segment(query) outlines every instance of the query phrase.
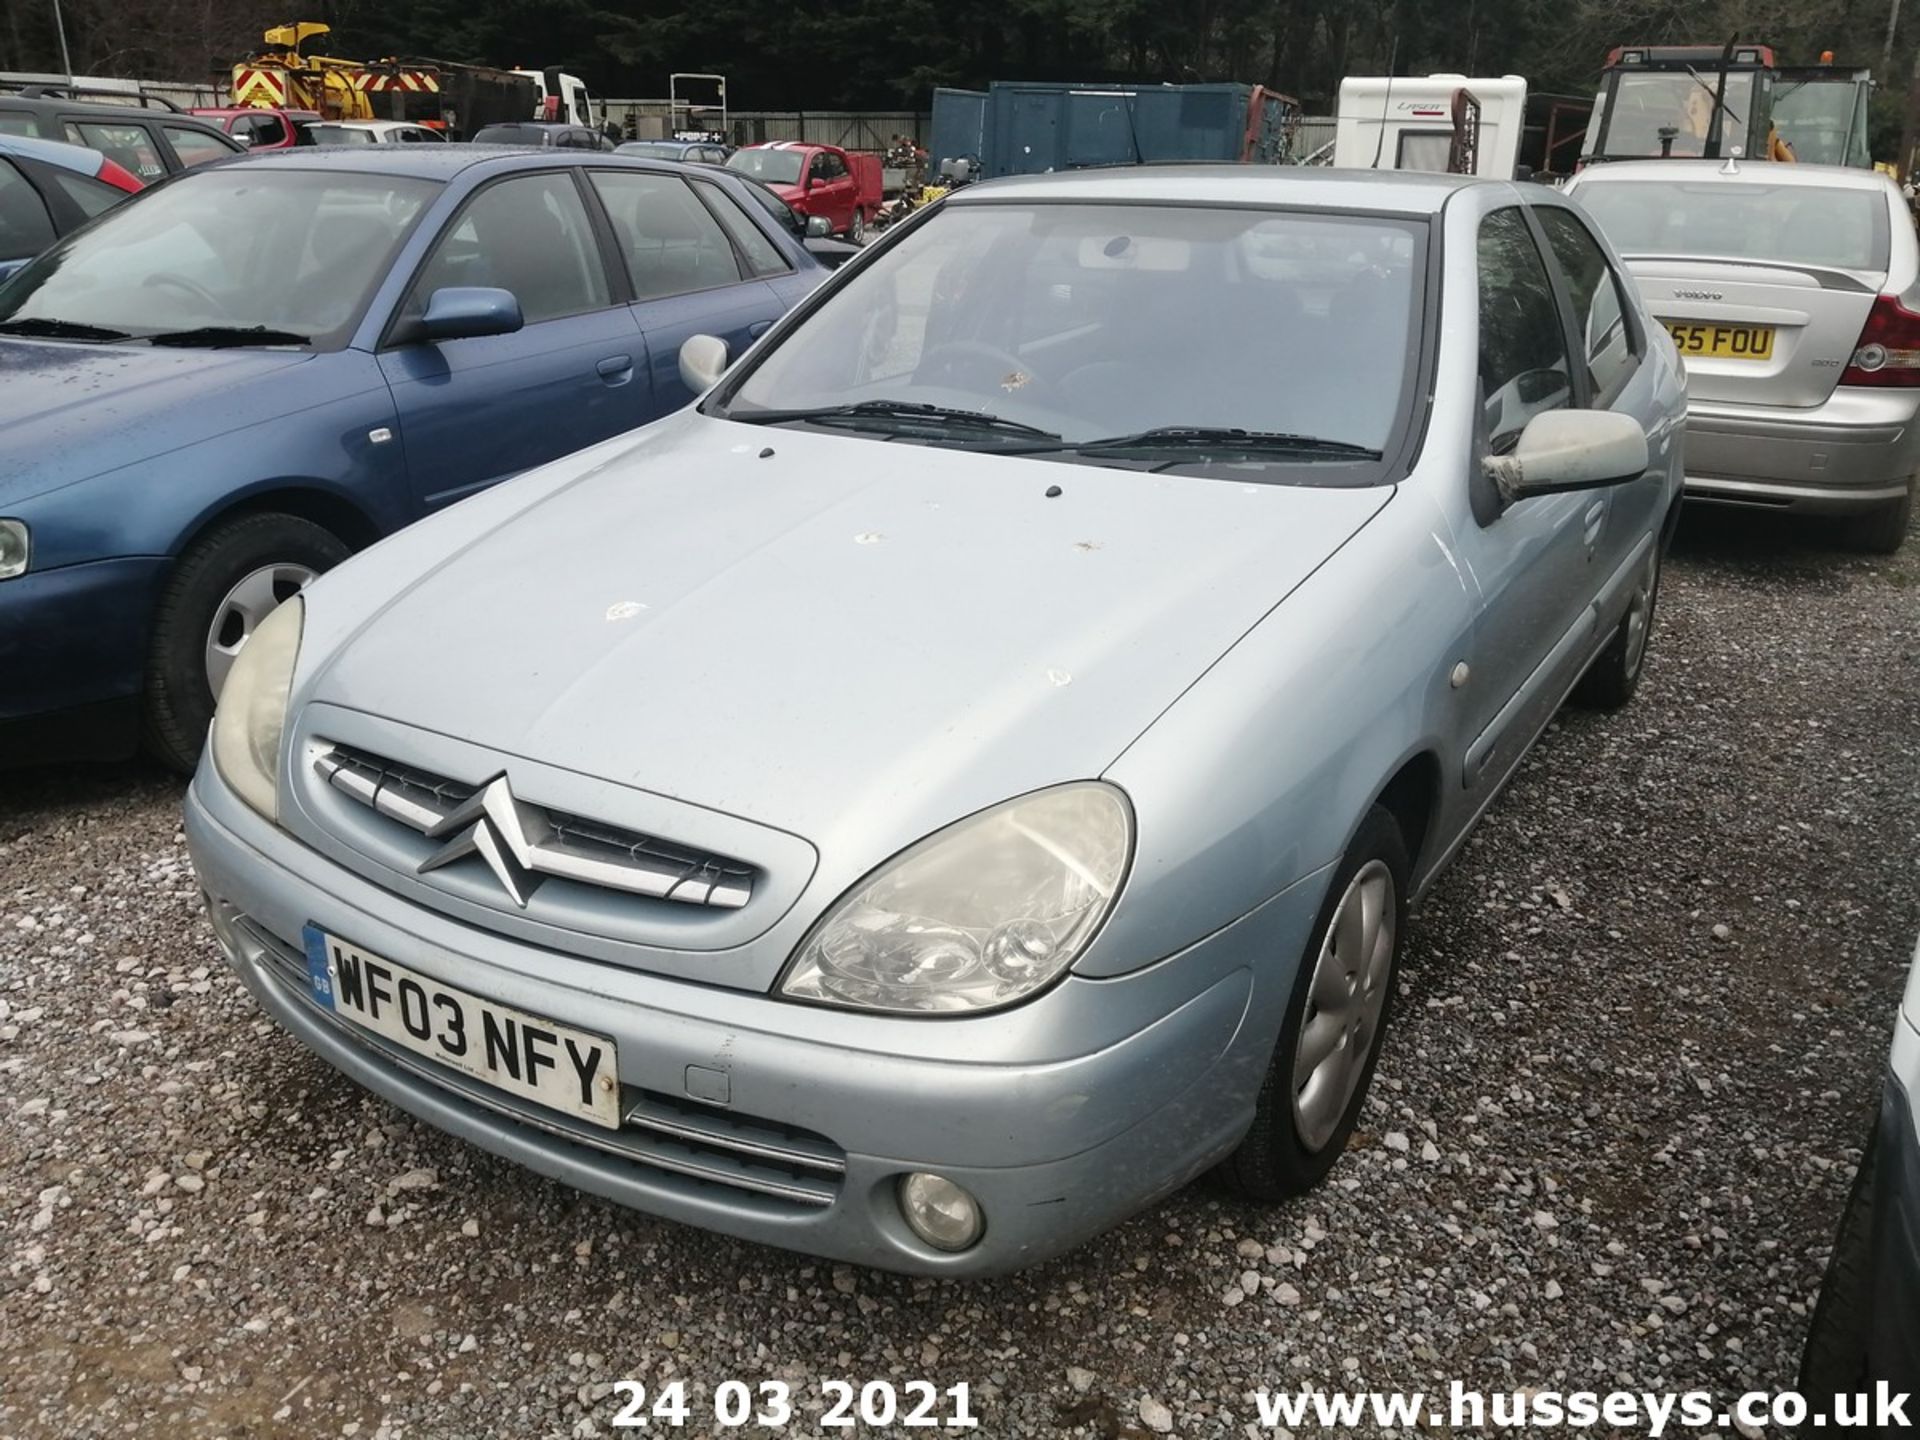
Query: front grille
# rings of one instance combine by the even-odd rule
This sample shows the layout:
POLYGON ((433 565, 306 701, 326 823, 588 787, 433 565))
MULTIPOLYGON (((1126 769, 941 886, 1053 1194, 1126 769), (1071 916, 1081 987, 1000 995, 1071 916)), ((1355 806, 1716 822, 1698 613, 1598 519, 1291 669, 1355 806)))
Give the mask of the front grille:
POLYGON ((314 1004, 305 955, 225 903, 216 900, 216 931, 335 1030, 383 1062, 456 1095, 467 1104, 510 1119, 527 1128, 657 1172, 667 1183, 697 1190, 711 1187, 785 1213, 826 1208, 837 1200, 845 1170, 844 1152, 828 1138, 799 1128, 698 1105, 638 1087, 622 1085, 623 1126, 618 1132, 586 1124, 494 1089, 395 1044, 314 1004))
POLYGON ((718 909, 740 909, 752 899, 755 870, 746 863, 527 802, 511 792, 504 774, 479 786, 467 785, 338 744, 315 758, 315 770, 330 786, 380 814, 443 844, 418 864, 420 874, 460 862, 484 863, 521 909, 544 879, 555 878, 644 897, 718 909))

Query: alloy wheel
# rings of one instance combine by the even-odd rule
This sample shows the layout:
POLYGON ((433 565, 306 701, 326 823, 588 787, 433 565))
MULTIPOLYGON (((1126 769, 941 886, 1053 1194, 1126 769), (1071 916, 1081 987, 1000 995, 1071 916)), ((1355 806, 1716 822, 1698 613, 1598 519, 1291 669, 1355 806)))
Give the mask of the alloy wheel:
POLYGON ((1338 1128, 1366 1072, 1367 1063, 1378 1040, 1386 1004, 1394 954, 1397 905, 1394 876, 1385 863, 1376 859, 1359 869, 1342 894, 1316 960, 1295 1052, 1293 1075, 1293 1115, 1300 1142, 1312 1153, 1324 1148, 1338 1128))

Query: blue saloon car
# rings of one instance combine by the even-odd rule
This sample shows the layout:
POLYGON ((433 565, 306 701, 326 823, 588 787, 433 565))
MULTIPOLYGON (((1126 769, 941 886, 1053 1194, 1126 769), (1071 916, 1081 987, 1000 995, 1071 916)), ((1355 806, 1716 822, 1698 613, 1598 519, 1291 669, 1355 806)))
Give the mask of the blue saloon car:
POLYGON ((610 154, 452 147, 292 151, 244 157, 179 176, 56 245, 0 287, 0 762, 130 753, 138 744, 183 770, 197 759, 225 672, 267 611, 357 548, 495 482, 659 417, 690 400, 677 357, 689 335, 714 334, 737 356, 828 272, 729 175, 610 154))

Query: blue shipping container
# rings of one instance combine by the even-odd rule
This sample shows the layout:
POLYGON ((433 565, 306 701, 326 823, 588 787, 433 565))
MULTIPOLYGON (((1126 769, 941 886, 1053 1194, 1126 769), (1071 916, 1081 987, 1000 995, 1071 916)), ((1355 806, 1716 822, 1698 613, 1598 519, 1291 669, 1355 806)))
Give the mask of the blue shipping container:
POLYGON ((1291 139, 1300 114, 1297 102, 1257 87, 1231 83, 1169 86, 994 82, 987 93, 938 89, 934 95, 932 131, 935 161, 966 155, 978 156, 985 177, 1136 163, 1252 160, 1275 164, 1291 161, 1291 139))

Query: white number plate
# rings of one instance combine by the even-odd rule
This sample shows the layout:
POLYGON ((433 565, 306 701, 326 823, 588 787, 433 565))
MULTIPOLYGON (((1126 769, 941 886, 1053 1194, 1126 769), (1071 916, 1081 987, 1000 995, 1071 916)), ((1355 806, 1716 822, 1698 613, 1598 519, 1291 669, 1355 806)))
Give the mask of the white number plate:
POLYGON ((304 935, 312 996, 321 1007, 398 1045, 521 1098, 606 1128, 619 1128, 621 1121, 616 1050, 611 1039, 490 1001, 429 978, 307 924, 304 935))

